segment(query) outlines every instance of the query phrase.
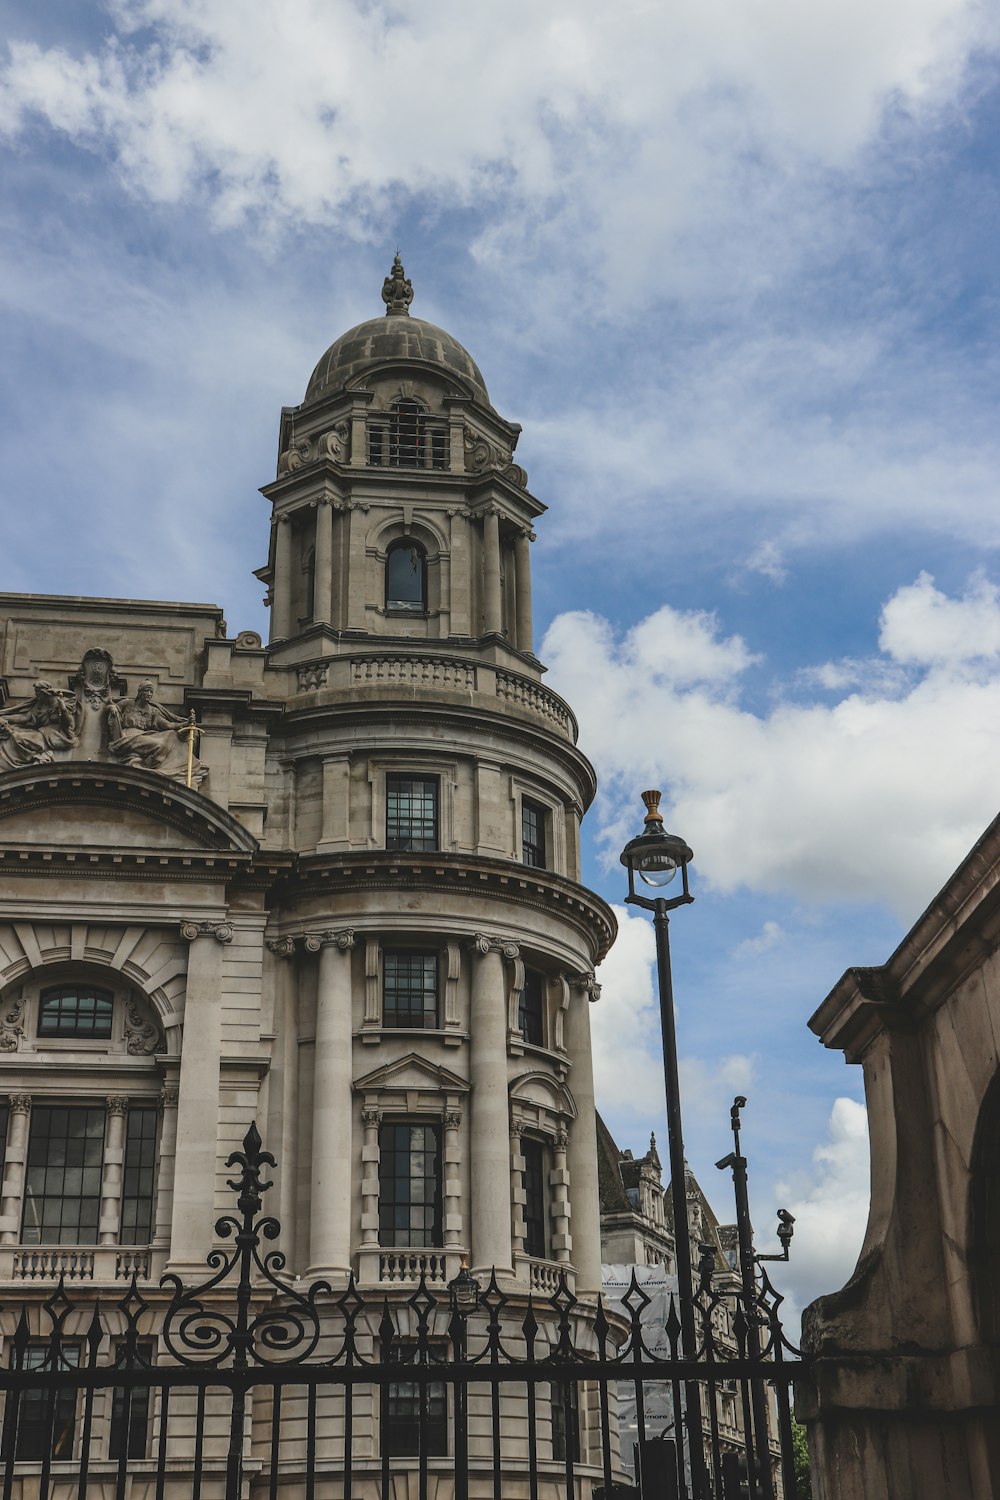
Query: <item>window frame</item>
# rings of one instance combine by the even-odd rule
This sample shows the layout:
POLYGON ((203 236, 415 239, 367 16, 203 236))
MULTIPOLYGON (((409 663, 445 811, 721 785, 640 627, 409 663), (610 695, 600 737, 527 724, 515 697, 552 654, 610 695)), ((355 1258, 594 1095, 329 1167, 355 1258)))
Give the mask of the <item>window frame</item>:
POLYGON ((521 1135, 521 1154, 524 1164, 522 1179, 524 1194, 524 1253, 532 1259, 549 1259, 548 1184, 548 1160, 547 1143, 538 1137, 521 1135))
MULTIPOLYGON (((96 984, 70 981, 47 985, 39 989, 36 1006, 35 1027, 35 1039, 44 1043, 54 1041, 70 1042, 105 1043, 114 1041, 115 1008, 115 992, 96 984), (74 992, 77 1001, 85 995, 93 999, 95 1028, 88 1032, 75 1029, 61 1029, 58 1023, 51 1030, 45 1027, 45 1009, 47 1001, 67 999, 74 992), (96 1030, 96 1022, 102 1006, 106 1006, 105 1016, 107 1025, 107 1030, 96 1030)), ((78 1003, 75 1018, 79 1021, 80 1008, 78 1003)))
MULTIPOLYGON (((441 848, 441 777, 418 771, 386 771, 384 796, 385 804, 384 846, 387 852, 417 853, 436 852, 441 848), (412 801, 413 795, 412 786, 421 783, 426 788, 433 788, 432 800, 433 808, 431 837, 421 836, 415 839, 412 832, 408 835, 390 833, 392 800, 394 790, 397 800, 402 783, 411 783, 409 795, 412 801)), ((414 820, 411 813, 410 828, 414 827, 414 820)))
MULTIPOLYGON (((22 1451, 25 1415, 29 1414, 32 1433, 44 1438, 47 1422, 48 1392, 42 1389, 26 1389, 21 1392, 13 1458, 14 1463, 45 1463, 47 1459, 57 1463, 72 1463, 76 1455, 81 1388, 59 1387, 56 1393, 52 1415, 52 1451, 46 1456, 44 1440, 40 1444, 37 1452, 26 1453, 22 1451), (60 1422, 64 1436, 68 1431, 69 1453, 58 1452, 56 1445, 60 1438, 60 1422), (39 1410, 38 1420, 34 1418, 32 1408, 39 1410)), ((34 1340, 27 1346, 21 1370, 44 1370, 48 1367, 50 1344, 34 1340)), ((83 1362, 80 1343, 60 1342, 58 1369, 79 1368, 83 1362)), ((12 1368, 15 1355, 12 1349, 12 1368)))
MULTIPOLYGON (((439 1030, 441 1005, 441 965, 439 951, 392 944, 381 946, 381 1027, 392 1030, 439 1030), (420 988, 419 993, 425 997, 425 1002, 417 1012, 412 1005, 404 1012, 397 1007, 390 1011, 388 1002, 390 994, 389 982, 390 960, 394 963, 401 959, 433 962, 433 1008, 427 1007, 426 998, 431 991, 426 985, 420 988)), ((395 992, 397 1001, 400 993, 398 987, 395 992)), ((410 989, 409 995, 417 993, 416 989, 410 989)))
POLYGON ((413 537, 402 537, 394 540, 387 546, 384 570, 384 610, 386 615, 408 617, 426 617, 429 610, 428 598, 429 574, 427 548, 413 537), (419 559, 419 578, 418 599, 412 600, 390 597, 390 570, 393 557, 407 550, 419 559))
POLYGON ((549 851, 550 839, 548 826, 550 814, 548 809, 545 805, 530 797, 521 795, 521 863, 530 868, 549 869, 549 851), (534 819, 536 838, 529 839, 527 829, 528 819, 534 819))
POLYGON ((541 971, 525 965, 523 979, 518 999, 517 1026, 518 1032, 525 1045, 546 1048, 546 1022, 548 977, 541 971))
MULTIPOLYGON (((119 1220, 118 1245, 128 1248, 144 1248, 151 1244, 156 1232, 157 1179, 159 1156, 160 1113, 155 1101, 140 1097, 130 1101, 125 1123, 119 1220), (142 1239, 137 1233, 132 1237, 135 1226, 126 1226, 126 1202, 148 1203, 148 1236, 142 1239), (130 1148, 133 1144, 133 1119, 152 1126, 143 1139, 137 1143, 138 1147, 148 1146, 151 1160, 143 1162, 130 1161, 130 1148), (148 1173, 148 1192, 129 1192, 129 1172, 148 1173)), ((136 1219, 140 1217, 137 1208, 136 1219)))
MULTIPOLYGON (((63 1245, 96 1247, 99 1242, 101 1205, 106 1164, 107 1105, 86 1103, 81 1100, 63 1101, 34 1099, 29 1122, 22 1197, 19 1242, 21 1246, 54 1247, 63 1245), (50 1144, 45 1161, 32 1161, 33 1149, 39 1141, 39 1121, 46 1110, 51 1115, 59 1112, 88 1114, 101 1117, 100 1160, 97 1169, 97 1191, 90 1193, 78 1193, 49 1193, 48 1173, 60 1171, 66 1173, 93 1171, 96 1164, 84 1160, 78 1163, 52 1161, 52 1142, 63 1143, 69 1156, 69 1142, 74 1138, 67 1134, 61 1137, 49 1133, 44 1139, 50 1144), (73 1225, 75 1238, 65 1237, 62 1205, 76 1201, 81 1209, 85 1203, 94 1205, 93 1224, 81 1224, 79 1215, 73 1225), (44 1204, 50 1200, 60 1203, 60 1216, 56 1238, 49 1235, 44 1206, 39 1220, 37 1202, 44 1204), (42 1172, 43 1192, 37 1196, 32 1192, 31 1175, 33 1170, 42 1172), (37 1238, 28 1237, 28 1215, 31 1208, 39 1221, 33 1231, 37 1238)), ((96 1132, 82 1136, 85 1142, 98 1140, 96 1132)))
MULTIPOLYGON (((420 1382, 402 1379, 381 1386, 379 1425, 379 1452, 391 1458, 419 1458, 420 1407, 420 1382), (401 1399, 402 1388, 406 1388, 404 1398, 413 1403, 412 1415, 391 1411, 392 1403, 401 1399), (412 1446, 408 1445, 408 1434, 413 1433, 412 1446)), ((447 1382, 443 1381, 427 1381, 428 1407, 425 1435, 433 1440, 425 1444, 425 1458, 449 1458, 451 1425, 447 1382), (432 1410, 432 1402, 439 1403, 438 1410, 432 1410)), ((413 1351, 404 1347, 393 1348, 390 1354, 390 1363, 399 1364, 402 1372, 413 1359, 413 1351)))
MULTIPOLYGON (((379 1247, 386 1249, 443 1249, 443 1190, 444 1186, 443 1133, 442 1120, 417 1116, 383 1118, 379 1126, 378 1141, 379 1158, 378 1171, 378 1186, 379 1247), (407 1178, 394 1171, 390 1174, 387 1169, 390 1156, 394 1163, 404 1153, 386 1149, 386 1132, 404 1130, 412 1131, 418 1129, 428 1133, 433 1139, 436 1170, 432 1178, 425 1171, 420 1178, 411 1169, 407 1178), (384 1216, 416 1208, 431 1212, 431 1227, 384 1223, 384 1216), (413 1186, 415 1181, 433 1182, 433 1195, 431 1201, 414 1199, 413 1186), (398 1201, 395 1194, 387 1195, 386 1188, 397 1181, 406 1182, 406 1197, 398 1201)), ((412 1159, 414 1151, 412 1138, 406 1154, 412 1159)))

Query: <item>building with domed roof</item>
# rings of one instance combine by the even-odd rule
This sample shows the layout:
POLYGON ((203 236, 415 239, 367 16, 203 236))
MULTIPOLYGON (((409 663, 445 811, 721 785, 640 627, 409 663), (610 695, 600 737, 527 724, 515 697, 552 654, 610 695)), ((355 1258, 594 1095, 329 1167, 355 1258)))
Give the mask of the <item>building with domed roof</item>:
MULTIPOLYGON (((216 1215, 230 1208, 226 1163, 254 1122, 275 1160, 273 1195, 289 1281, 320 1279, 405 1305, 419 1286, 446 1289, 465 1264, 484 1283, 492 1274, 513 1308, 567 1286, 585 1319, 600 1285, 600 1208, 589 1011, 598 994, 593 972, 616 936, 613 912, 580 882, 579 823, 597 789, 570 706, 545 686, 532 639, 530 548, 543 511, 514 456, 520 429, 493 410, 479 367, 449 334, 410 315, 413 290, 398 256, 382 290, 386 313, 341 335, 318 362, 299 405, 282 409, 265 566, 270 636, 230 632, 217 605, 5 594, 0 602, 0 1150, 0 1304, 38 1309, 59 1281, 105 1298, 133 1278, 154 1310, 161 1273, 203 1277, 216 1215)), ((405 1471, 390 1404, 355 1432, 374 1470, 387 1442, 405 1471)), ((543 1471, 565 1472, 555 1416, 536 1433, 543 1471)), ((55 1464, 72 1462, 80 1420, 71 1414, 55 1464)), ((575 1438, 581 1476, 589 1474, 586 1410, 575 1438)), ((206 1486, 226 1459, 202 1453, 206 1486)), ((448 1434, 431 1462, 448 1473, 448 1434)))

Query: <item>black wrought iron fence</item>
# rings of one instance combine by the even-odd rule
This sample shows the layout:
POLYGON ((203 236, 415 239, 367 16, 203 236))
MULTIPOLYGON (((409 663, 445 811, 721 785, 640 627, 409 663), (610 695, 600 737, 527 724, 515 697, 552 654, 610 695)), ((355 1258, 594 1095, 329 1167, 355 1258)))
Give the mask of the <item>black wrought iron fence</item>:
POLYGON ((789 1392, 798 1356, 780 1327, 780 1298, 761 1269, 749 1279, 749 1295, 720 1286, 711 1255, 703 1249, 695 1298, 700 1344, 696 1361, 682 1359, 678 1310, 673 1302, 657 1348, 648 1338, 644 1316, 650 1301, 634 1274, 620 1305, 575 1297, 563 1276, 554 1295, 544 1301, 500 1285, 495 1273, 483 1288, 464 1269, 444 1293, 429 1291, 423 1276, 410 1294, 335 1290, 322 1280, 303 1289, 286 1272, 277 1219, 263 1213, 264 1172, 275 1165, 253 1127, 230 1160, 237 1212, 220 1218, 207 1280, 194 1288, 167 1274, 156 1289, 141 1286, 136 1269, 124 1296, 104 1302, 61 1278, 49 1298, 27 1294, 4 1341, 1 1500, 177 1500, 278 1500, 279 1495, 304 1500, 410 1500, 611 1497, 641 1490, 644 1500, 777 1500, 794 1495, 789 1392), (635 1402, 637 1459, 622 1450, 618 1408, 623 1391, 635 1402), (646 1409, 654 1392, 668 1413, 655 1440, 647 1430, 646 1409))

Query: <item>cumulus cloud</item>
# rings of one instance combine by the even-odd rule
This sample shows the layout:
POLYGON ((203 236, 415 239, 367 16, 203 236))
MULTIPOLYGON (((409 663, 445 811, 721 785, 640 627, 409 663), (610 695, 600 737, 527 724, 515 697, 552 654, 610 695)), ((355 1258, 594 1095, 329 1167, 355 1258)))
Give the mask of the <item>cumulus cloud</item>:
POLYGON ((982 574, 974 576, 960 600, 949 598, 935 587, 933 577, 923 571, 913 585, 901 589, 886 603, 881 616, 880 647, 898 662, 917 666, 954 668, 964 664, 995 662, 1000 653, 1000 590, 982 574))
MULTIPOLYGON (((775 1184, 775 1201, 790 1211, 796 1218, 790 1263, 776 1278, 790 1299, 794 1315, 815 1298, 839 1290, 854 1271, 868 1219, 870 1184, 870 1165, 867 1115, 864 1106, 844 1096, 835 1099, 829 1119, 827 1140, 813 1151, 811 1170, 775 1184)), ((760 1250, 777 1250, 773 1236, 758 1231, 757 1240, 760 1250)), ((757 1211, 762 1226, 771 1208, 757 1211)))
POLYGON ((742 941, 734 951, 734 958, 759 956, 783 941, 786 935, 779 923, 773 920, 767 920, 763 924, 759 933, 742 941))
MULTIPOLYGON (((94 150, 110 154, 131 190, 164 202, 191 195, 210 201, 220 221, 332 222, 363 236, 394 194, 446 196, 454 203, 493 198, 499 210, 511 189, 552 216, 553 201, 587 206, 594 224, 605 221, 609 256, 625 243, 617 228, 625 217, 640 240, 692 220, 712 195, 725 196, 735 166, 765 151, 787 171, 791 162, 841 164, 876 133, 887 107, 918 112, 952 95, 973 52, 996 43, 995 17, 972 0, 884 0, 877 8, 857 0, 817 0, 806 8, 786 0, 763 0, 750 11, 731 0, 665 6, 626 0, 613 13, 595 0, 555 0, 541 9, 525 0, 495 0, 458 10, 452 0, 428 0, 417 9, 352 0, 270 0, 255 6, 251 25, 239 0, 121 0, 108 8, 111 30, 89 49, 43 46, 25 37, 12 42, 0 93, 0 128, 13 137, 39 119, 94 150)), ((488 257, 492 231, 485 229, 481 252, 488 257)))
POLYGON ((581 742, 596 765, 604 787, 598 813, 611 860, 636 820, 635 793, 644 785, 661 784, 667 793, 668 818, 695 849, 699 876, 724 893, 740 889, 785 893, 802 900, 879 900, 911 920, 997 812, 996 742, 1000 729, 1000 672, 966 673, 963 656, 1000 629, 1000 604, 983 581, 974 581, 963 600, 930 599, 931 581, 918 580, 913 590, 900 590, 884 607, 894 651, 934 654, 923 629, 928 610, 946 618, 948 631, 942 656, 895 693, 851 692, 830 702, 779 700, 762 712, 741 702, 739 675, 754 657, 739 637, 722 638, 714 616, 676 612, 665 606, 622 636, 593 613, 573 612, 557 617, 542 644, 553 684, 573 703, 581 724, 581 742), (692 639, 695 667, 687 677, 671 677, 673 642, 692 639), (668 642, 661 656, 657 632, 668 642))
MULTIPOLYGON (((596 974, 602 986, 601 999, 591 1010, 596 1095, 599 1109, 647 1121, 661 1119, 664 1107, 664 1081, 661 1054, 660 1022, 654 969, 656 958, 652 923, 631 914, 626 907, 615 907, 620 936, 596 974)), ((689 1119, 711 1117, 729 1108, 733 1093, 748 1089, 754 1077, 754 1060, 741 1054, 724 1054, 709 1061, 691 1056, 682 1057, 679 1065, 682 1100, 689 1119)))

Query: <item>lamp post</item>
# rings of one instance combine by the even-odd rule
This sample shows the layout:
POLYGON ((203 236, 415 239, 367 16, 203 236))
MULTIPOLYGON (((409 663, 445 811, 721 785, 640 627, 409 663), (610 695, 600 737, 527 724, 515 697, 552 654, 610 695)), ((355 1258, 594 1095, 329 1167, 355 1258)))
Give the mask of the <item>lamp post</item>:
MULTIPOLYGON (((688 866, 694 854, 681 837, 667 833, 659 809, 660 791, 652 790, 641 793, 646 809, 643 832, 627 844, 620 857, 628 872, 629 892, 625 902, 653 912, 656 947, 672 1203, 680 1310, 682 1352, 685 1360, 693 1362, 698 1355, 692 1287, 692 1271, 674 1006, 669 944, 669 912, 694 900, 688 886, 688 866), (681 871, 682 890, 671 897, 646 895, 636 889, 636 874, 651 889, 664 889, 681 871)), ((703 1441, 700 1393, 697 1381, 685 1382, 685 1400, 693 1493, 697 1500, 705 1494, 703 1441)))
POLYGON ((451 1331, 456 1367, 455 1404, 455 1486, 456 1500, 468 1500, 468 1388, 465 1382, 467 1319, 479 1304, 481 1289, 479 1281, 470 1273, 464 1255, 460 1269, 448 1286, 451 1315, 451 1331))

